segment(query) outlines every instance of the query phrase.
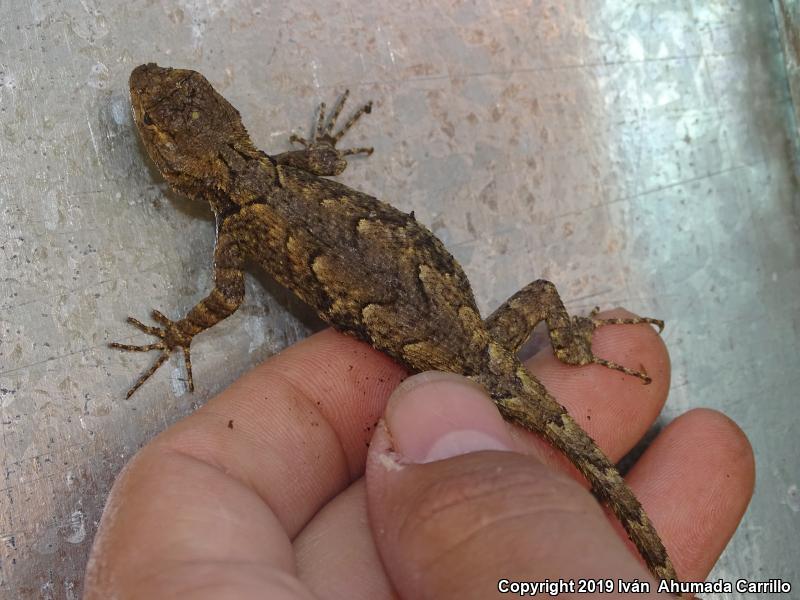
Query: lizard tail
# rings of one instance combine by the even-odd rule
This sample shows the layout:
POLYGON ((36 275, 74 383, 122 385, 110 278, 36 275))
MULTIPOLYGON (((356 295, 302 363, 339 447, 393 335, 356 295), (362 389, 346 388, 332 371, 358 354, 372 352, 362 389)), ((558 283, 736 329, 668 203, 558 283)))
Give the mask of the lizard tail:
POLYGON ((589 482, 593 493, 599 501, 608 505, 621 523, 651 572, 657 579, 678 581, 676 573, 660 538, 640 503, 614 466, 592 439, 572 418, 568 413, 547 391, 542 384, 535 380, 521 364, 517 363, 514 393, 496 392, 492 395, 501 412, 505 418, 543 436, 567 457, 589 482))

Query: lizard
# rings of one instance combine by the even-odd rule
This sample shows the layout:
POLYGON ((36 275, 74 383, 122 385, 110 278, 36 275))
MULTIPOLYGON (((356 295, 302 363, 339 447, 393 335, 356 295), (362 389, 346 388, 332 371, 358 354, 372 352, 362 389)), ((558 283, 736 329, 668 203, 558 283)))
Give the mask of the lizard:
POLYGON ((597 319, 597 308, 587 317, 569 315, 553 283, 539 279, 522 288, 486 319, 482 319, 464 270, 436 236, 413 215, 331 179, 345 171, 348 155, 372 154, 373 148, 338 149, 338 142, 363 114, 371 112, 372 102, 360 107, 337 132, 336 123, 349 92, 345 92, 326 120, 326 106, 322 102, 311 138, 292 135, 289 140, 304 147, 272 156, 256 148, 244 126, 239 112, 197 71, 146 64, 134 68, 129 81, 134 122, 147 153, 171 188, 193 200, 208 202, 216 218, 212 291, 176 322, 155 309, 151 316, 160 326, 149 326, 130 316, 128 322, 159 341, 141 346, 112 342, 111 347, 134 352, 161 351, 156 360, 127 393, 129 398, 177 349, 183 352, 189 388, 193 392, 190 345, 194 337, 234 313, 244 300, 244 261, 254 261, 311 307, 334 329, 364 341, 394 359, 412 373, 435 369, 463 375, 483 386, 505 419, 540 435, 567 457, 588 482, 596 498, 610 507, 656 579, 678 580, 661 539, 643 508, 610 460, 536 377, 523 366, 517 353, 538 323, 545 321, 556 359, 571 365, 599 364, 651 383, 648 374, 596 357, 590 348, 594 330, 603 325, 649 323, 663 330, 663 321, 646 317, 597 319))

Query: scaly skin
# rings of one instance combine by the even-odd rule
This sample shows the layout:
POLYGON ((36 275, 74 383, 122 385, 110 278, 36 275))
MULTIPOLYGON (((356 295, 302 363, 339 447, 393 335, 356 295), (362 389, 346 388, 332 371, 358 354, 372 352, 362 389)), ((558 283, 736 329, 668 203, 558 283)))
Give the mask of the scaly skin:
POLYGON ((595 496, 613 510, 656 578, 677 579, 665 548, 640 504, 604 453, 517 358, 517 351, 538 322, 546 320, 556 356, 565 363, 579 365, 598 363, 650 381, 648 376, 593 356, 590 341, 595 327, 611 323, 663 323, 653 319, 603 320, 568 316, 552 283, 537 280, 516 294, 488 319, 481 320, 466 274, 438 239, 412 215, 325 177, 343 172, 348 154, 371 153, 369 147, 338 151, 336 142, 371 105, 363 106, 339 132, 332 131, 344 100, 337 105, 326 124, 323 104, 315 135, 310 141, 292 136, 306 148, 271 157, 254 147, 237 111, 198 72, 147 65, 138 66, 129 77, 134 118, 146 150, 173 189, 193 199, 208 202, 216 215, 217 237, 214 258, 214 289, 181 320, 173 322, 157 311, 152 315, 163 327, 151 327, 131 318, 130 323, 161 340, 145 346, 111 344, 120 349, 138 351, 161 350, 157 363, 134 384, 129 396, 179 347, 184 354, 192 388, 190 346, 193 337, 233 313, 244 298, 243 262, 253 259, 338 330, 367 342, 414 372, 438 370, 462 374, 484 386, 505 418, 541 435, 567 456, 587 479, 595 496))

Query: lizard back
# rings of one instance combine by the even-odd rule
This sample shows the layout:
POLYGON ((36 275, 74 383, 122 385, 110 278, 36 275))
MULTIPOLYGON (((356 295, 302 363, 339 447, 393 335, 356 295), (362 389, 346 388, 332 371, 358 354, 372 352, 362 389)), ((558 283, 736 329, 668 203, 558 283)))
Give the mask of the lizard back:
MULTIPOLYGON (((516 352, 538 322, 546 320, 557 359, 572 365, 600 364, 650 382, 647 375, 592 355, 591 336, 596 327, 607 324, 664 323, 651 318, 607 319, 569 316, 551 282, 539 280, 520 290, 485 321, 480 317, 469 282, 459 264, 430 230, 392 206, 319 175, 337 175, 346 165, 345 156, 370 149, 337 150, 334 145, 358 117, 352 117, 337 134, 322 124, 322 109, 315 140, 298 139, 307 150, 270 156, 254 147, 237 111, 196 71, 161 68, 151 63, 136 68, 130 77, 134 118, 144 146, 171 187, 194 199, 208 201, 218 220, 214 263, 215 288, 182 319, 174 322, 155 310, 153 316, 164 328, 152 328, 131 317, 128 322, 163 341, 141 346, 113 343, 113 347, 134 351, 162 350, 161 356, 129 392, 130 396, 166 359, 175 348, 182 348, 192 389, 189 346, 194 336, 235 312, 244 298, 243 261, 253 259, 339 330, 366 341, 414 371, 439 370, 463 374, 484 386, 506 419, 541 434, 566 455, 590 483, 596 496, 612 508, 655 576, 675 580, 675 572, 654 527, 630 489, 602 451, 518 359, 516 352)), ((369 104, 356 115, 369 111, 369 104)))

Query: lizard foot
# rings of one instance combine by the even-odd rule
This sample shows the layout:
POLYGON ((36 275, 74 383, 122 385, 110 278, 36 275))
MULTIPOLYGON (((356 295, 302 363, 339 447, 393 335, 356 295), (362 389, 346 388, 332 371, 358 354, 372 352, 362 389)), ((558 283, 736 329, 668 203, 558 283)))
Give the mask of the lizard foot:
POLYGON ((644 384, 650 384, 653 380, 644 370, 638 371, 596 356, 591 351, 591 338, 596 329, 605 325, 649 323, 657 326, 660 334, 664 328, 664 321, 645 317, 597 319, 596 316, 599 311, 599 307, 595 307, 590 313, 588 317, 573 317, 573 324, 572 331, 574 335, 572 348, 564 352, 564 356, 558 356, 562 361, 571 364, 597 364, 641 379, 644 384))
MULTIPOLYGON (((371 113, 372 107, 371 101, 359 108, 338 132, 333 132, 336 122, 349 95, 349 90, 345 90, 344 94, 334 107, 326 123, 326 103, 321 103, 316 127, 310 141, 298 135, 290 136, 290 142, 301 144, 309 150, 322 149, 335 149, 336 145, 362 115, 371 113)), ((341 157, 358 154, 370 155, 375 150, 371 147, 358 147, 335 151, 341 157)))
POLYGON ((126 351, 141 352, 146 352, 160 349, 161 353, 151 367, 139 378, 128 392, 125 398, 130 398, 139 387, 156 372, 156 371, 169 357, 174 349, 180 347, 183 352, 187 371, 189 391, 194 391, 190 352, 190 346, 193 335, 182 330, 178 322, 174 322, 157 310, 152 310, 152 318, 165 327, 155 327, 146 325, 131 316, 126 321, 144 332, 155 336, 162 341, 144 345, 132 345, 110 342, 110 347, 126 351))

